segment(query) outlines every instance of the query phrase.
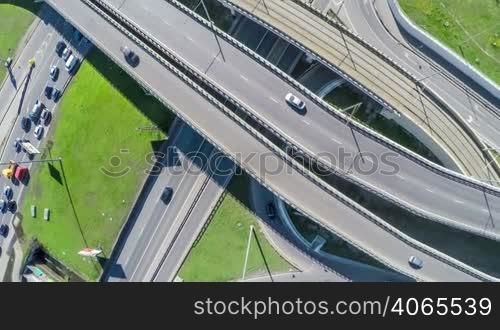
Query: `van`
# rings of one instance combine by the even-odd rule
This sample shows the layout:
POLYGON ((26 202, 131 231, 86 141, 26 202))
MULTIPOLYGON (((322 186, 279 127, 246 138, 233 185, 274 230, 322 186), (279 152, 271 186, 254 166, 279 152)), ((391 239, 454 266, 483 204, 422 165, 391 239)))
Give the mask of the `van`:
POLYGON ((67 60, 65 64, 66 70, 71 73, 74 69, 78 63, 78 59, 73 55, 71 55, 67 60))

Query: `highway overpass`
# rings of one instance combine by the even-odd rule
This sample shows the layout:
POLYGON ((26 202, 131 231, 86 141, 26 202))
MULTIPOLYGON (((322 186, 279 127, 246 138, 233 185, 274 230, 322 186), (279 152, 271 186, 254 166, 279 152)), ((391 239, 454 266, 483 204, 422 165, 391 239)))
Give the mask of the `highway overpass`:
POLYGON ((174 1, 155 0, 103 2, 120 4, 120 13, 126 19, 155 40, 167 50, 175 54, 190 65, 193 71, 207 78, 227 95, 241 104, 263 125, 313 157, 321 156, 321 162, 339 175, 421 216, 484 236, 498 240, 500 236, 500 190, 444 169, 398 146, 375 134, 371 135, 361 126, 353 124, 347 126, 344 118, 299 86, 289 83, 257 60, 252 61, 250 51, 246 55, 233 45, 230 38, 221 33, 217 39, 209 28, 189 18, 173 5, 174 1), (283 97, 289 90, 307 102, 307 113, 304 117, 294 113, 284 101, 283 97), (385 174, 391 168, 381 165, 380 161, 395 152, 399 155, 394 160, 398 167, 397 173, 390 175, 385 174), (351 157, 341 159, 344 152, 350 153, 351 157), (376 167, 376 172, 367 170, 376 167), (221 56, 219 46, 224 50, 221 56), (174 28, 183 25, 182 29, 174 28))
MULTIPOLYGON (((485 147, 476 134, 468 125, 469 117, 455 110, 447 100, 427 89, 427 79, 419 80, 412 74, 370 47, 360 38, 341 26, 328 23, 300 4, 307 2, 300 0, 281 1, 277 0, 266 0, 265 4, 256 0, 219 0, 229 6, 236 5, 248 15, 264 24, 269 24, 274 30, 308 53, 312 54, 324 64, 349 81, 353 81, 358 84, 371 96, 387 108, 394 109, 415 124, 426 133, 430 140, 441 147, 458 167, 459 171, 471 177, 488 180, 498 180, 498 166, 491 174, 485 170, 489 158, 483 150, 485 147)), ((500 117, 493 116, 496 122, 500 123, 500 117)))
MULTIPOLYGON (((68 19, 113 60, 203 136, 243 167, 261 183, 274 193, 305 214, 389 267, 418 280, 441 281, 460 281, 491 280, 495 279, 419 243, 388 225, 382 220, 347 199, 310 173, 295 165, 286 154, 276 148, 272 143, 253 128, 246 124, 177 69, 162 56, 136 39, 118 24, 112 25, 99 14, 81 1, 48 0, 47 2, 68 19), (141 64, 133 69, 126 63, 120 50, 123 45, 127 45, 135 51, 141 59, 141 64), (424 261, 425 267, 419 271, 408 266, 409 255, 416 255, 424 261), (287 169, 273 175, 266 175, 266 167, 287 169), (265 161, 251 156, 256 155, 266 155, 265 161), (134 45, 134 41, 142 46, 134 45)), ((231 48, 227 47, 225 55, 229 56, 231 48)))

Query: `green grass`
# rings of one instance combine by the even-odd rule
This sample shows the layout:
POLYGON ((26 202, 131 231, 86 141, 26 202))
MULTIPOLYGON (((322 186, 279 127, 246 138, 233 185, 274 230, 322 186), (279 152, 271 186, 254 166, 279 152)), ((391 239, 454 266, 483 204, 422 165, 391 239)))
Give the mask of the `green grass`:
POLYGON ((500 1, 496 0, 398 0, 401 6, 405 12, 412 20, 438 39, 500 85, 500 1))
MULTIPOLYGON (((229 187, 229 192, 216 212, 209 226, 199 242, 191 251, 180 271, 179 275, 184 281, 197 282, 206 281, 219 282, 241 279, 248 239, 250 225, 254 226, 266 260, 272 272, 280 272, 287 271, 291 267, 273 248, 260 230, 256 217, 245 205, 248 201, 247 191, 248 187, 248 176, 234 176, 229 187)), ((259 273, 267 274, 265 265, 262 255, 254 238, 252 238, 247 270, 247 275, 259 273)))
POLYGON ((164 129, 170 124, 172 115, 154 98, 146 96, 138 85, 99 51, 95 49, 82 65, 77 75, 67 91, 55 116, 56 120, 53 136, 45 137, 46 147, 43 157, 63 157, 62 163, 42 164, 35 168, 22 206, 24 241, 29 242, 35 237, 51 255, 87 280, 96 280, 103 266, 94 260, 78 256, 77 252, 84 247, 103 247, 104 253, 108 256, 119 231, 145 177, 144 171, 148 168, 145 158, 146 154, 152 152, 156 142, 166 137, 162 131, 140 130, 136 128, 152 126, 151 118, 164 129), (130 172, 119 178, 107 176, 99 169, 104 166, 115 171, 130 167, 130 172), (51 208, 51 218, 48 223, 42 219, 43 208, 51 208), (111 156, 121 157, 121 165, 114 168, 110 165, 111 156), (30 213, 30 205, 37 205, 38 217, 33 219, 30 213), (129 153, 121 153, 125 148, 129 153))
POLYGON ((9 57, 13 57, 20 41, 33 21, 36 16, 32 13, 37 11, 39 4, 35 4, 33 0, 13 0, 9 1, 1 1, 0 6, 0 57, 1 61, 0 70, 0 83, 4 80, 6 74, 6 70, 2 62, 9 57))

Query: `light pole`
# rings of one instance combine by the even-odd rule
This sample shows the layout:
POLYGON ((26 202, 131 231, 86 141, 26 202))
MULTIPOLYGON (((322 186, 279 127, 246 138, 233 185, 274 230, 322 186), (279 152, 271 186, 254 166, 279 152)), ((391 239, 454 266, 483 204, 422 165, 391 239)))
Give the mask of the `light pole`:
POLYGON ((207 8, 205 4, 204 0, 201 0, 201 3, 207 16, 207 20, 208 19, 210 23, 216 40, 219 50, 220 53, 224 62, 225 62, 225 58, 220 44, 215 29, 214 23, 210 16, 207 8))

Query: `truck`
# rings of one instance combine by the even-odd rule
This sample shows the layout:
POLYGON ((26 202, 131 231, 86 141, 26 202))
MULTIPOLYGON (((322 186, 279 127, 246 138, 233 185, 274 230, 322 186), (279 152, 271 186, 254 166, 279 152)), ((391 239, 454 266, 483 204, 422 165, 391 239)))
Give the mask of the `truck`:
POLYGON ((28 168, 20 166, 17 166, 16 170, 15 171, 14 177, 21 182, 25 182, 24 181, 26 178, 29 170, 28 169, 28 168))

